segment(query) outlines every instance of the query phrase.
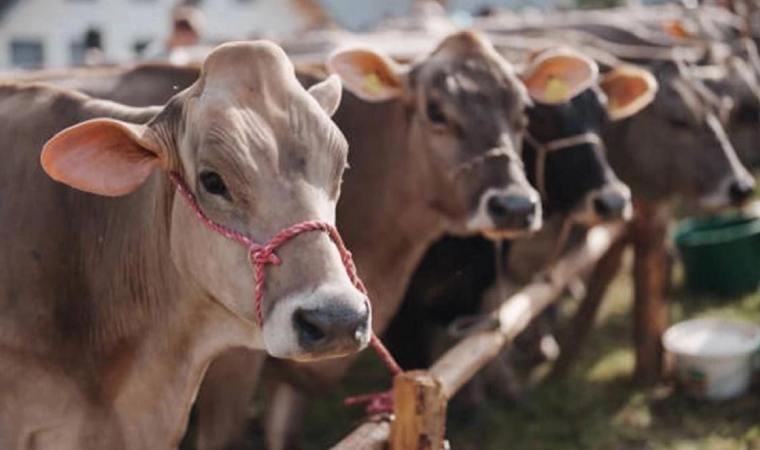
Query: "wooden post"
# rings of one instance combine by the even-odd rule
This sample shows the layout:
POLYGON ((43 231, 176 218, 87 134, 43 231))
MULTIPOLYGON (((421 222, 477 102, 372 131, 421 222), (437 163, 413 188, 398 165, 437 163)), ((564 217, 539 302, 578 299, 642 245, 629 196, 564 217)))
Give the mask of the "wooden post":
POLYGON ((665 295, 669 268, 666 249, 667 229, 669 215, 667 209, 663 204, 640 201, 635 201, 635 217, 631 225, 634 254, 634 287, 635 291, 634 312, 634 340, 636 360, 634 376, 636 381, 644 385, 651 385, 657 382, 662 374, 663 352, 661 338, 669 322, 668 304, 665 295))
POLYGON ((563 377, 575 362, 592 329, 600 306, 610 284, 621 268, 624 251, 630 242, 626 233, 616 240, 594 268, 587 285, 587 293, 569 323, 560 336, 560 355, 552 369, 551 377, 563 377))
POLYGON ((429 373, 425 371, 412 371, 398 374, 394 380, 393 392, 395 417, 391 427, 390 444, 390 450, 442 450, 444 445, 447 400, 442 391, 440 382, 429 373))

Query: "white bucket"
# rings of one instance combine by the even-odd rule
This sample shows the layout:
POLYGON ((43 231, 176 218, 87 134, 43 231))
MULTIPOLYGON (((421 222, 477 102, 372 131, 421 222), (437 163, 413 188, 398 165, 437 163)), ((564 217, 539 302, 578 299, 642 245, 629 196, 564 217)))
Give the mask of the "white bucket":
POLYGON ((745 392, 749 384, 753 367, 753 354, 760 345, 760 327, 744 322, 713 318, 706 318, 681 322, 669 328, 663 336, 663 344, 666 350, 674 354, 676 358, 676 371, 679 382, 692 394, 714 400, 723 400, 736 397, 745 392))

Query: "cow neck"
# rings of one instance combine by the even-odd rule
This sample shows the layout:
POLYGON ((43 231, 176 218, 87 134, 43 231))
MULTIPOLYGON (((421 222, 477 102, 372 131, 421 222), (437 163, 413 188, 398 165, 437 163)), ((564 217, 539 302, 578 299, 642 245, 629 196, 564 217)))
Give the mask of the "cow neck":
POLYGON ((91 380, 85 383, 94 403, 110 410, 118 424, 117 428, 126 441, 126 448, 174 448, 184 429, 192 403, 204 372, 213 357, 229 346, 244 346, 254 340, 250 329, 202 293, 192 281, 182 277, 171 261, 169 236, 175 191, 164 174, 156 173, 137 193, 118 199, 96 199, 95 208, 81 223, 84 235, 96 235, 103 246, 84 260, 84 269, 91 281, 91 307, 95 308, 88 341, 92 352, 91 380))

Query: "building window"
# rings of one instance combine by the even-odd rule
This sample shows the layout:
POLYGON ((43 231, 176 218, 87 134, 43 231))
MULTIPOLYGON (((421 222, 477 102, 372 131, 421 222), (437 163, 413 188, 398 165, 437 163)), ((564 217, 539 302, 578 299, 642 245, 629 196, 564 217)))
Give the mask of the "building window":
POLYGON ((38 69, 42 67, 44 63, 44 50, 42 42, 39 40, 23 39, 15 39, 10 42, 11 50, 11 65, 21 68, 28 69, 38 69))
POLYGON ((85 61, 86 47, 82 40, 76 40, 71 42, 69 46, 70 56, 70 62, 72 66, 77 66, 84 65, 85 61))
POLYGON ((151 39, 137 39, 133 44, 133 51, 136 58, 141 59, 145 57, 145 53, 148 48, 153 40, 151 39))

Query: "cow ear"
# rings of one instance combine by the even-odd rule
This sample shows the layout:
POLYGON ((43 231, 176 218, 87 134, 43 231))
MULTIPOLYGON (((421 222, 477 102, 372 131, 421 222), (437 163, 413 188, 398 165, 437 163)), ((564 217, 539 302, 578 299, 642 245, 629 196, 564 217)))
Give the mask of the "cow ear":
POLYGON ((624 65, 615 68, 604 76, 600 84, 608 99, 607 107, 609 118, 614 121, 629 117, 640 111, 654 100, 658 87, 657 81, 651 73, 643 69, 628 65, 624 65))
POLYGON ((315 99, 326 113, 330 116, 334 114, 340 104, 342 93, 342 88, 339 76, 334 74, 324 80, 310 87, 308 91, 315 99))
POLYGON ((396 63, 386 56, 369 49, 348 49, 338 51, 330 56, 327 63, 327 67, 330 72, 339 75, 347 89, 360 98, 369 102, 380 102, 400 97, 404 94, 405 77, 403 69, 396 63))
POLYGON ((56 134, 44 146, 41 156, 42 167, 49 176, 55 180, 83 191, 106 196, 119 196, 128 194, 140 187, 156 167, 163 166, 159 145, 151 129, 144 125, 137 125, 111 119, 94 119, 70 127, 56 134))
POLYGON ((557 104, 566 102, 590 87, 597 81, 598 73, 598 66, 594 61, 584 55, 567 48, 552 48, 536 54, 528 65, 523 71, 522 78, 530 96, 536 103, 551 104, 557 104))

